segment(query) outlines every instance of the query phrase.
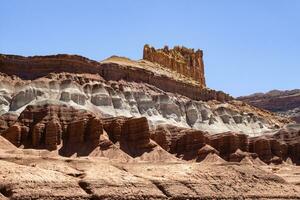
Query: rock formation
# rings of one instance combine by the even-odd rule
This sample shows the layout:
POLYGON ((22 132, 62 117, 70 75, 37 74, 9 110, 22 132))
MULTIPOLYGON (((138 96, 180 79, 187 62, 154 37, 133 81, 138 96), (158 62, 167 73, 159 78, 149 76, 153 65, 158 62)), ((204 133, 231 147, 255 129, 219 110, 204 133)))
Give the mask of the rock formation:
POLYGON ((0 134, 17 147, 54 150, 58 150, 59 155, 70 156, 75 154, 78 156, 87 156, 97 148, 106 149, 113 144, 131 157, 138 157, 146 153, 150 153, 159 145, 166 151, 184 160, 202 160, 210 153, 215 153, 225 160, 239 162, 246 157, 258 158, 267 163, 278 162, 278 158, 283 161, 289 158, 295 163, 300 164, 300 127, 293 125, 288 126, 273 135, 269 135, 254 137, 250 137, 244 134, 238 133, 228 132, 212 135, 206 132, 169 125, 162 125, 150 128, 146 117, 136 118, 117 117, 109 118, 102 118, 86 110, 79 110, 69 106, 45 104, 41 106, 37 105, 33 106, 27 106, 16 121, 0 134), (104 132, 108 135, 107 139, 100 139, 104 132))
MULTIPOLYGON (((80 56, 63 54, 48 56, 40 56, 26 57, 0 54, 0 62, 1 72, 10 75, 15 75, 23 79, 34 79, 48 75, 50 73, 56 73, 65 72, 81 74, 98 74, 107 80, 113 80, 117 81, 122 80, 147 83, 167 92, 177 93, 188 97, 192 99, 208 101, 209 100, 228 101, 234 98, 223 92, 201 87, 197 84, 187 83, 185 79, 181 80, 180 78, 169 73, 157 73, 156 67, 153 63, 147 64, 136 61, 119 62, 112 59, 105 62, 97 62, 80 56), (152 70, 148 70, 148 68, 152 68, 152 70)), ((23 97, 25 101, 32 96, 37 94, 32 92, 32 94, 20 94, 19 98, 23 97)), ((5 99, 0 100, 5 102, 5 99)))
POLYGON ((143 117, 141 118, 116 118, 104 119, 104 129, 108 134, 110 139, 115 143, 119 143, 120 149, 128 154, 133 157, 141 156, 143 153, 151 151, 157 145, 150 141, 150 132, 148 123, 147 118, 143 117))
POLYGON ((0 199, 212 199, 250 199, 257 198, 272 199, 300 198, 298 165, 300 164, 300 126, 290 124, 291 120, 236 100, 227 94, 209 89, 205 85, 202 52, 179 47, 172 49, 158 50, 145 46, 144 60, 136 61, 114 56, 101 62, 93 61, 83 57, 66 55, 26 57, 0 54, 0 199))
POLYGON ((196 159, 197 160, 203 160, 208 153, 215 153, 225 160, 235 162, 239 162, 246 157, 250 157, 254 159, 258 157, 266 163, 271 163, 275 157, 285 160, 291 158, 293 162, 299 164, 300 162, 300 156, 298 152, 300 141, 300 127, 293 128, 293 124, 280 130, 273 135, 269 135, 254 137, 250 137, 244 134, 229 132, 211 135, 207 133, 190 129, 181 128, 174 126, 160 126, 151 134, 151 138, 158 144, 171 153, 183 159, 188 160, 196 159))
POLYGON ((143 59, 159 64, 164 67, 173 71, 175 71, 181 75, 188 77, 196 81, 201 89, 206 87, 204 72, 203 53, 201 50, 194 51, 194 49, 189 49, 185 47, 176 46, 171 50, 167 45, 162 49, 156 49, 145 44, 143 52, 143 59))
POLYGON ((284 91, 275 90, 265 93, 257 93, 252 95, 241 97, 238 98, 238 99, 248 103, 251 105, 277 113, 283 116, 288 117, 289 117, 299 123, 300 123, 300 90, 298 89, 294 89, 296 90, 284 91))
POLYGON ((52 151, 59 148, 59 154, 65 156, 70 156, 76 154, 79 156, 87 156, 95 149, 104 145, 106 147, 118 142, 121 150, 133 157, 139 156, 146 152, 150 151, 157 145, 150 141, 150 131, 146 117, 138 118, 117 118, 101 119, 94 114, 84 110, 78 110, 66 105, 56 105, 46 104, 42 106, 27 106, 15 123, 2 132, 1 135, 18 147, 41 149, 46 149, 52 151), (101 141, 101 136, 103 133, 103 127, 109 137, 110 143, 107 141, 101 141))
POLYGON ((202 147, 202 148, 198 150, 197 155, 197 161, 200 162, 204 160, 209 154, 214 154, 219 155, 219 152, 214 148, 207 144, 206 145, 202 147))
MULTIPOLYGON (((16 122, 6 130, 2 132, 2 136, 3 136, 17 146, 23 146, 26 148, 30 148, 56 150, 63 140, 63 145, 60 151, 62 155, 70 155, 81 150, 81 144, 88 143, 87 146, 93 149, 99 145, 99 138, 102 133, 102 127, 101 120, 94 115, 83 110, 78 110, 68 106, 64 105, 61 106, 45 104, 40 106, 27 106, 25 110, 20 115, 16 122)), ((82 154, 88 154, 83 152, 82 152, 82 154)))
POLYGON ((35 79, 46 75, 52 72, 56 72, 56 73, 60 72, 83 73, 89 73, 93 74, 98 73, 99 67, 99 63, 78 55, 72 55, 62 54, 46 56, 34 56, 26 57, 14 55, 8 55, 0 54, 0 60, 1 72, 10 75, 15 75, 23 79, 35 79))
POLYGON ((210 131, 218 133, 226 131, 240 132, 241 131, 251 135, 256 135, 261 134, 265 131, 275 129, 275 125, 279 127, 289 122, 286 119, 278 117, 271 113, 265 112, 241 102, 231 101, 226 103, 215 101, 203 102, 205 101, 196 101, 180 95, 163 91, 151 85, 121 80, 117 81, 107 81, 99 75, 91 74, 51 73, 44 77, 33 80, 25 80, 15 77, 0 75, 1 82, 0 83, 5 92, 0 94, 0 98, 6 99, 6 103, 5 107, 0 108, 0 112, 4 113, 0 118, 7 119, 0 123, 0 128, 7 129, 8 123, 21 113, 27 105, 42 105, 46 103, 63 104, 70 104, 79 109, 84 109, 98 115, 102 115, 106 117, 115 117, 119 116, 136 117, 144 116, 154 125, 163 123, 172 124, 183 127, 189 127, 204 131, 210 131))

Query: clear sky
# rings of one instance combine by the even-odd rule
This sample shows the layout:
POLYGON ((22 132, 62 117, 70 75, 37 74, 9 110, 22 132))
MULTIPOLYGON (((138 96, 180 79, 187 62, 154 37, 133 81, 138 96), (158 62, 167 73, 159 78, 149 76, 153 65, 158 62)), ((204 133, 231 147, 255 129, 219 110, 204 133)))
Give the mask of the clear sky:
POLYGON ((62 53, 79 54, 95 60, 102 60, 112 55, 126 56, 132 59, 141 59, 143 45, 147 43, 158 48, 162 47, 166 44, 170 46, 181 45, 197 49, 203 49, 207 83, 208 87, 227 92, 235 96, 245 95, 256 92, 263 92, 273 89, 289 89, 300 88, 300 0, 172 0, 77 0, 0 0, 0 53, 26 55, 42 55, 62 53))

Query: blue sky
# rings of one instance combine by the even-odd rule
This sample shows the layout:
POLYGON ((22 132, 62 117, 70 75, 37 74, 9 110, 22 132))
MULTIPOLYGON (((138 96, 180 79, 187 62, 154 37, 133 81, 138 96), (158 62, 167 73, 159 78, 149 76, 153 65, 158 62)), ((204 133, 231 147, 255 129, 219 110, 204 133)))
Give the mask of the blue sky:
POLYGON ((296 0, 203 0, 186 0, 182 1, 158 0, 85 0, 80 1, 62 0, 0 0, 0 53, 26 55, 42 55, 62 53, 79 54, 97 60, 102 60, 112 55, 120 55, 135 59, 141 59, 143 45, 147 43, 158 48, 166 44, 170 46, 179 45, 203 49, 207 83, 208 87, 227 92, 235 96, 267 91, 273 89, 289 89, 300 88, 300 1, 296 0))

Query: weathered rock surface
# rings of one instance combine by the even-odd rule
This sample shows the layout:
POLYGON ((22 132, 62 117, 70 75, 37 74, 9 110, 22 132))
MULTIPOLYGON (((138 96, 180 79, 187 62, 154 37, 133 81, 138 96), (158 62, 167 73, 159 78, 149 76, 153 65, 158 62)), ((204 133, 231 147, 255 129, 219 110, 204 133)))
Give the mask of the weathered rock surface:
POLYGON ((141 156, 143 153, 152 151, 156 145, 155 143, 151 142, 150 137, 150 132, 148 123, 147 118, 144 117, 140 118, 118 118, 104 119, 104 128, 109 136, 110 140, 114 142, 119 144, 121 150, 133 157, 141 156))
POLYGON ((1 135, 18 147, 40 149, 46 149, 51 151, 58 150, 59 155, 68 156, 76 155, 79 156, 87 156, 93 154, 94 149, 106 150, 116 144, 123 151, 131 157, 141 156, 143 153, 152 151, 157 145, 150 140, 150 132, 148 122, 145 117, 139 118, 114 118, 102 119, 92 113, 85 110, 79 110, 66 105, 59 105, 43 104, 45 105, 28 106, 20 115, 16 122, 3 131, 1 135), (105 138, 104 134, 107 134, 108 138, 105 138))
POLYGON ((257 93, 252 95, 241 97, 237 98, 250 104, 251 105, 271 111, 287 117, 289 117, 299 123, 300 123, 300 90, 298 89, 294 89, 296 90, 284 91, 274 90, 264 94, 265 93, 257 93))
POLYGON ((202 147, 202 148, 198 150, 197 155, 198 153, 197 158, 198 163, 199 161, 203 161, 209 154, 214 154, 219 155, 219 151, 218 151, 214 148, 207 144, 206 145, 202 147))
POLYGON ((1 197, 11 199, 105 199, 207 199, 211 198, 220 199, 299 199, 300 190, 299 186, 291 184, 292 180, 287 178, 291 183, 289 183, 279 176, 272 173, 270 169, 263 169, 261 166, 240 164, 215 163, 215 159, 209 158, 214 162, 204 161, 200 164, 194 163, 131 163, 109 162, 103 159, 81 158, 42 157, 31 155, 14 155, 7 153, 0 153, 0 167, 1 197))
POLYGON ((26 57, 15 55, 8 55, 0 54, 0 60, 1 72, 10 75, 15 75, 21 78, 26 79, 35 79, 46 75, 52 72, 56 72, 56 73, 60 72, 81 73, 89 73, 93 74, 98 73, 99 63, 78 55, 72 55, 62 54, 46 56, 36 56, 26 57))
MULTIPOLYGON (((0 54, 0 65, 1 69, 0 72, 10 75, 15 75, 23 79, 30 79, 30 80, 42 77, 47 75, 50 73, 58 73, 65 72, 81 74, 87 73, 92 74, 99 74, 107 80, 120 80, 122 79, 128 81, 141 82, 153 85, 165 91, 176 93, 186 96, 192 99, 208 101, 214 99, 221 101, 227 101, 232 99, 232 97, 222 92, 204 88, 200 88, 199 85, 187 83, 179 78, 179 79, 171 73, 165 73, 163 76, 161 73, 157 73, 156 66, 152 63, 146 63, 135 61, 125 62, 119 62, 112 59, 105 62, 96 62, 80 56, 63 54, 48 56, 40 56, 26 57, 0 54), (150 71, 149 68, 153 68, 150 71)), ((25 102, 31 101, 34 95, 41 95, 43 91, 31 91, 30 89, 19 94, 16 98, 23 98, 25 102)), ((5 99, 0 100, 5 103, 5 99)), ((21 105, 16 105, 17 107, 21 105)))
POLYGON ((57 150, 60 155, 67 156, 77 155, 77 156, 100 155, 94 151, 104 151, 108 149, 116 148, 133 158, 139 157, 146 153, 152 153, 157 154, 156 149, 157 145, 161 146, 163 154, 177 157, 184 160, 199 160, 204 159, 206 155, 213 152, 201 153, 201 149, 208 145, 215 149, 215 153, 219 155, 224 159, 228 161, 240 161, 246 156, 254 158, 258 157, 265 162, 269 163, 273 162, 276 156, 283 161, 290 157, 294 163, 299 163, 299 137, 299 127, 281 129, 274 135, 269 135, 254 137, 250 137, 244 134, 239 133, 229 132, 211 135, 207 132, 170 125, 161 125, 149 127, 148 121, 146 117, 135 118, 117 117, 107 118, 103 118, 85 110, 79 110, 66 105, 42 104, 44 105, 27 106, 14 123, 0 134, 17 147, 40 149, 57 150), (201 155, 199 159, 199 151, 201 155))
POLYGON ((125 58, 113 57, 101 62, 97 62, 78 56, 63 55, 26 57, 7 55, 0 55, 0 82, 0 199, 213 199, 257 199, 300 198, 299 193, 297 167, 291 164, 300 164, 300 128, 296 125, 287 125, 290 120, 232 99, 229 95, 205 88, 204 70, 201 52, 177 47, 173 50, 158 50, 167 53, 153 57, 155 63, 146 60, 134 61, 125 58), (274 174, 278 171, 276 167, 284 169, 278 176, 274 174))
POLYGON ((175 71, 181 75, 188 77, 197 82, 200 88, 205 88, 206 86, 204 72, 203 52, 200 50, 194 51, 194 49, 189 49, 185 47, 176 46, 172 49, 169 49, 167 45, 162 49, 156 49, 145 44, 143 52, 143 59, 159 64, 164 67, 173 71, 175 71))
POLYGON ((17 121, 6 130, 2 132, 2 136, 3 136, 17 146, 23 146, 26 148, 39 148, 51 150, 56 150, 63 140, 63 145, 60 151, 62 155, 71 155, 76 152, 80 151, 83 155, 88 154, 83 151, 88 151, 86 147, 82 146, 84 143, 88 143, 87 145, 92 150, 99 145, 99 139, 102 132, 102 125, 101 120, 91 113, 84 110, 78 110, 72 107, 65 105, 55 105, 46 104, 42 105, 28 106, 20 115, 17 121))
POLYGON ((206 101, 215 99, 222 102, 234 99, 229 95, 221 91, 216 91, 211 89, 205 88, 200 88, 198 84, 193 80, 180 75, 163 67, 157 64, 147 61, 143 60, 139 61, 134 61, 123 58, 117 57, 113 57, 108 59, 101 62, 101 68, 100 75, 107 80, 125 80, 130 82, 145 83, 149 84, 156 87, 161 90, 168 92, 180 94, 192 99, 197 100, 201 100, 206 101))
POLYGON ((151 137, 156 143, 160 145, 166 150, 180 158, 187 160, 203 160, 208 153, 215 153, 225 160, 235 162, 239 162, 246 157, 254 159, 258 157, 259 158, 266 163, 274 163, 276 157, 284 161, 291 158, 294 163, 299 164, 300 162, 299 148, 300 140, 300 127, 294 125, 290 125, 280 130, 276 134, 254 137, 250 137, 244 134, 229 132, 211 135, 205 132, 198 131, 191 129, 187 129, 174 126, 161 126, 151 133, 151 137))
POLYGON ((2 75, 0 83, 5 93, 0 94, 7 99, 7 106, 3 107, 0 112, 5 114, 0 117, 0 127, 7 128, 7 123, 11 123, 5 118, 10 118, 11 121, 15 120, 16 116, 24 110, 27 105, 41 105, 46 103, 63 104, 68 104, 73 106, 78 109, 83 109, 104 117, 115 117, 119 116, 134 117, 139 117, 144 116, 154 125, 163 123, 170 124, 175 124, 182 127, 189 127, 200 130, 218 133, 226 131, 243 132, 252 135, 257 135, 285 124, 289 121, 279 117, 271 113, 265 112, 240 102, 234 101, 223 103, 216 101, 195 101, 183 96, 176 94, 165 92, 151 85, 124 81, 105 81, 101 76, 93 74, 76 74, 63 73, 59 74, 50 74, 45 77, 30 81, 22 80, 16 77, 11 77, 2 75), (24 101, 23 97, 18 94, 30 93, 30 101, 24 101))

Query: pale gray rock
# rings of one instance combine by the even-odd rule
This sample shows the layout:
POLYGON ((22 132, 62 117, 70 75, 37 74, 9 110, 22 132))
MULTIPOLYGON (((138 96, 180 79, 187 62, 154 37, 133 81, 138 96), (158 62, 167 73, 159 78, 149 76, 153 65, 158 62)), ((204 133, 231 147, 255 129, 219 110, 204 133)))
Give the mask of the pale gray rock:
POLYGON ((78 83, 83 80, 78 78, 69 76, 60 76, 68 78, 54 79, 39 79, 22 83, 16 82, 14 87, 11 85, 2 83, 3 87, 0 92, 0 113, 4 113, 10 110, 20 114, 25 106, 31 104, 40 104, 50 101, 56 103, 67 103, 79 108, 88 110, 106 117, 124 116, 129 117, 139 117, 144 116, 148 119, 150 124, 155 125, 160 123, 192 128, 209 132, 218 133, 226 131, 243 132, 247 134, 256 136, 266 131, 271 131, 274 127, 269 121, 254 113, 243 113, 231 108, 229 103, 212 103, 192 100, 188 98, 174 94, 161 91, 152 86, 143 85, 121 81, 122 82, 105 82, 84 80, 84 83, 78 83))
POLYGON ((43 95, 45 93, 40 90, 33 88, 27 88, 29 89, 22 90, 12 97, 11 103, 10 105, 10 109, 11 111, 15 111, 20 108, 36 99, 38 97, 43 95))

